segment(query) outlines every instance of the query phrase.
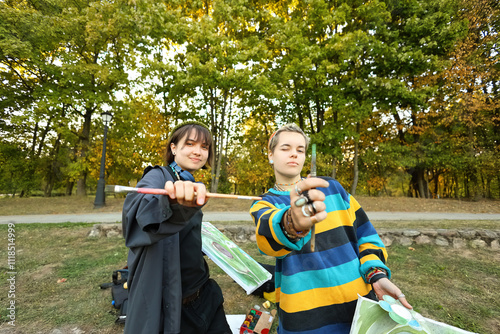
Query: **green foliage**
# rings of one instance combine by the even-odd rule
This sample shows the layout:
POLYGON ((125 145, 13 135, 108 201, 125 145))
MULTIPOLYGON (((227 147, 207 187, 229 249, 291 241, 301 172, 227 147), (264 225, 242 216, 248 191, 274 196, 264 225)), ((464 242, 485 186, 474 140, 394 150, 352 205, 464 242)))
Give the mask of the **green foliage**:
POLYGON ((73 152, 71 162, 74 167, 67 169, 73 173, 68 179, 79 179, 83 188, 89 168, 88 156, 91 130, 91 120, 94 113, 98 112, 102 105, 113 103, 113 92, 127 84, 127 75, 124 70, 123 61, 130 58, 124 43, 124 29, 129 29, 128 20, 123 20, 123 13, 117 9, 127 9, 126 2, 75 2, 57 1, 48 6, 14 1, 1 4, 0 55, 2 85, 0 92, 8 98, 1 100, 5 107, 6 122, 15 124, 17 115, 23 114, 25 121, 19 131, 20 137, 26 136, 31 138, 32 159, 36 159, 50 151, 55 155, 57 150, 52 150, 50 141, 57 138, 57 147, 69 145, 73 152), (62 135, 66 126, 76 135, 77 140, 69 143, 70 139, 62 135), (43 27, 43 29, 33 29, 33 27, 43 27))
POLYGON ((272 124, 266 123, 263 125, 259 123, 251 116, 241 123, 240 128, 239 144, 233 150, 228 162, 228 180, 233 183, 238 192, 244 194, 262 194, 274 185, 274 176, 272 167, 269 163, 267 145, 269 136, 276 130, 272 124))
POLYGON ((35 168, 32 161, 28 158, 28 154, 23 150, 10 143, 1 141, 0 144, 0 164, 2 167, 0 170, 0 192, 9 194, 13 196, 19 195, 24 196, 29 195, 30 191, 35 190, 39 180, 34 172, 35 168))
MULTIPOLYGON (((0 3, 0 134, 24 153, 11 155, 16 159, 30 159, 29 173, 36 176, 30 184, 16 177, 18 192, 37 188, 49 197, 53 189, 62 192, 77 184, 79 195, 94 189, 99 173, 102 144, 102 123, 96 115, 109 108, 114 115, 108 134, 106 168, 107 183, 134 184, 147 164, 160 164, 169 130, 184 119, 197 119, 208 123, 213 133, 216 159, 209 178, 204 175, 203 180, 214 191, 226 192, 259 193, 272 185, 272 172, 267 163, 266 151, 267 139, 275 128, 287 122, 296 122, 319 147, 318 173, 334 175, 347 187, 351 185, 363 193, 378 194, 412 193, 422 197, 435 196, 500 197, 498 129, 498 35, 499 9, 486 0, 479 0, 477 7, 466 1, 438 0, 336 1, 284 1, 276 3, 239 1, 180 2, 136 1, 75 1, 58 0, 48 3, 13 1, 0 3)), ((10 182, 4 175, 2 185, 10 182)))

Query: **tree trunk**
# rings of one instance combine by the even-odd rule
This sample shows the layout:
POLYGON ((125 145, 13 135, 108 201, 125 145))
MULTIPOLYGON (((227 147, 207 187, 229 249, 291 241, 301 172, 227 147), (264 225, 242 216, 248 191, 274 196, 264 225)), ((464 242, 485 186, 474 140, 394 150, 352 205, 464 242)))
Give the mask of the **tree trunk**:
POLYGON ((52 161, 48 170, 47 180, 47 184, 45 188, 44 195, 46 197, 51 197, 51 193, 53 189, 53 185, 54 185, 58 169, 57 167, 57 163, 58 153, 60 148, 60 144, 61 134, 58 134, 58 136, 55 143, 54 148, 52 151, 52 161))
POLYGON ((38 134, 39 124, 40 123, 36 122, 34 128, 32 140, 30 155, 33 160, 35 157, 35 150, 36 144, 38 140, 38 134))
POLYGON ((405 192, 404 185, 404 181, 402 179, 401 184, 402 193, 404 196, 405 192))
POLYGON ((434 171, 433 179, 434 185, 434 196, 435 198, 439 198, 439 173, 436 171, 434 171))
POLYGON ((426 194, 427 194, 425 185, 424 172, 423 170, 419 169, 417 169, 417 177, 418 191, 421 198, 427 198, 426 194))
POLYGON ((77 191, 76 195, 82 197, 86 196, 86 182, 87 172, 83 172, 79 179, 77 181, 77 191))
POLYGON ((218 186, 220 174, 221 165, 222 157, 222 148, 218 151, 217 157, 218 155, 217 160, 215 174, 213 174, 211 186, 211 192, 212 192, 216 193, 218 189, 218 186))
POLYGON ((497 182, 498 194, 499 199, 500 197, 500 175, 497 175, 497 182))
MULTIPOLYGON (((91 117, 96 108, 87 108, 84 117, 84 121, 80 138, 80 145, 81 149, 79 158, 81 163, 85 163, 87 155, 89 149, 91 120, 91 117)), ((87 167, 80 175, 80 177, 77 182, 77 196, 86 196, 86 180, 88 173, 87 167)))
POLYGON ((44 197, 51 197, 51 193, 53 189, 53 182, 48 182, 45 187, 44 190, 44 197))
MULTIPOLYGON (((419 167, 414 167, 416 168, 411 168, 408 172, 411 176, 410 185, 410 189, 413 189, 415 193, 414 197, 427 198, 427 188, 426 181, 424 177, 424 171, 423 169, 419 167)), ((411 192, 411 190, 408 191, 411 192)))
POLYGON ((480 173, 479 176, 479 181, 481 185, 481 197, 483 197, 484 199, 486 192, 486 182, 483 173, 480 173))
POLYGON ((40 137, 38 144, 37 157, 39 157, 41 156, 45 140, 45 139, 47 135, 52 129, 51 123, 54 116, 50 116, 44 129, 40 137))
POLYGON ((332 164, 332 170, 331 177, 334 179, 336 179, 337 165, 337 160, 334 156, 332 164))
POLYGON ((467 173, 464 173, 464 184, 465 198, 469 198, 470 197, 468 181, 468 177, 467 173))
MULTIPOLYGON (((216 159, 215 170, 212 174, 211 190, 209 191, 216 193, 218 189, 218 186, 220 175, 221 164, 223 156, 224 131, 225 127, 225 119, 227 100, 227 91, 224 94, 224 104, 222 110, 220 126, 218 128, 217 134, 214 136, 217 137, 217 146, 215 147, 216 151, 216 159)), ((214 103, 213 115, 214 113, 214 120, 217 121, 216 112, 216 107, 214 103)))
POLYGON ((69 180, 66 184, 66 189, 65 194, 66 196, 70 196, 72 195, 72 191, 74 186, 74 182, 70 181, 69 180))
POLYGON ((490 198, 492 198, 491 187, 491 179, 490 177, 486 177, 486 198, 492 199, 490 198))
MULTIPOLYGON (((358 141, 359 140, 355 139, 354 146, 354 150, 353 169, 353 181, 351 187, 351 193, 353 196, 356 195, 356 190, 358 182, 359 176, 358 157, 358 141)), ((357 128, 359 128, 359 124, 358 123, 357 128)))

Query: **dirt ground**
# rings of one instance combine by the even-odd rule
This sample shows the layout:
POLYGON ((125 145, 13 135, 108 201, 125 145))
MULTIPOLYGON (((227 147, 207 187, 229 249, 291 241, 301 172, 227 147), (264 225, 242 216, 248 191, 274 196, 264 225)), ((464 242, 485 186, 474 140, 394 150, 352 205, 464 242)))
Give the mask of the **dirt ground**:
POLYGON ((454 199, 427 199, 400 197, 360 197, 356 198, 366 211, 412 212, 453 212, 476 213, 500 213, 500 200, 489 200, 469 201, 454 199))
MULTIPOLYGON (((487 200, 471 201, 451 199, 425 199, 398 197, 371 197, 355 196, 365 211, 370 212, 382 211, 393 212, 452 212, 475 213, 500 213, 500 200, 487 200)), ((107 197, 105 207, 94 209, 94 197, 80 198, 72 195, 71 197, 61 197, 43 198, 39 197, 23 198, 0 198, 0 215, 58 214, 77 213, 114 212, 118 212, 122 210, 124 198, 107 197)), ((215 211, 248 211, 253 201, 249 200, 225 199, 211 198, 204 208, 204 212, 215 211)))

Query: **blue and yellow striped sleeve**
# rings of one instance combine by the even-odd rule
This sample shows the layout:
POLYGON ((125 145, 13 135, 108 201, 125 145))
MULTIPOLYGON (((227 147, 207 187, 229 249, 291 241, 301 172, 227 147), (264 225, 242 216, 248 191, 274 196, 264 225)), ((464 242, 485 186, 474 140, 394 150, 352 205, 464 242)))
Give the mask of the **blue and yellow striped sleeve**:
POLYGON ((390 269, 386 265, 388 254, 386 248, 368 217, 355 198, 349 195, 350 208, 354 215, 354 226, 356 230, 359 252, 360 268, 360 272, 363 278, 369 270, 374 267, 382 268, 386 270, 390 279, 391 275, 390 269))
POLYGON ((267 255, 279 258, 285 257, 289 253, 294 250, 300 250, 310 238, 310 236, 300 239, 296 242, 292 242, 285 236, 281 227, 281 221, 285 212, 289 209, 290 205, 282 205, 280 207, 271 203, 271 202, 264 199, 254 203, 250 209, 250 213, 256 226, 256 239, 257 245, 260 251, 267 255))

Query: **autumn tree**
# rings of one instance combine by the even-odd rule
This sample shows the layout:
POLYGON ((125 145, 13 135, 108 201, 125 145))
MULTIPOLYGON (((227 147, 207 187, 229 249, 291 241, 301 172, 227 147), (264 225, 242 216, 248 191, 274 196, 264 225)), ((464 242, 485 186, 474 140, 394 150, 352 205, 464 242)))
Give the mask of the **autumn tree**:
MULTIPOLYGON (((122 1, 108 3, 99 1, 87 2, 71 1, 39 2, 10 1, 1 3, 0 15, 2 24, 0 54, 2 85, 4 112, 10 124, 15 125, 12 115, 20 111, 24 118, 22 136, 31 136, 30 162, 36 164, 41 156, 51 156, 48 166, 55 166, 60 146, 70 146, 66 153, 72 154, 68 182, 77 181, 77 193, 83 196, 86 192, 86 184, 89 168, 88 154, 91 141, 92 116, 99 113, 104 104, 112 105, 115 100, 114 91, 127 86, 127 75, 124 69, 124 60, 132 54, 127 48, 125 29, 131 28, 127 24, 132 21, 125 18, 128 8, 127 3, 122 1), (33 29, 33 27, 43 27, 43 29, 33 29), (70 128, 71 132, 63 131, 70 128)), ((52 173, 49 167, 48 174, 52 173)))
POLYGON ((269 162, 267 146, 269 136, 277 129, 273 121, 262 119, 258 112, 252 112, 248 117, 241 121, 238 127, 238 133, 234 138, 237 143, 229 153, 228 173, 235 186, 241 193, 248 194, 262 194, 274 185, 274 176, 273 169, 269 162))
POLYGON ((412 196, 495 196, 499 188, 498 39, 498 8, 493 1, 410 0, 364 1, 348 0, 330 1, 182 1, 86 2, 59 0, 50 2, 9 1, 0 3, 0 160, 6 164, 0 176, 0 187, 23 195, 39 188, 49 197, 54 189, 65 189, 69 195, 76 182, 79 195, 96 185, 102 141, 102 124, 98 115, 106 108, 115 114, 108 135, 107 180, 118 183, 135 183, 145 165, 160 163, 170 129, 187 118, 208 123, 215 139, 216 165, 197 176, 214 191, 238 191, 258 193, 272 184, 272 171, 267 162, 267 138, 279 125, 295 121, 318 146, 318 173, 335 177, 354 194, 358 191, 391 194, 393 183, 412 196))
POLYGON ((436 129, 436 142, 447 148, 442 152, 443 164, 448 167, 439 173, 434 173, 434 184, 437 192, 439 186, 444 189, 443 182, 453 180, 453 196, 464 196, 470 198, 485 196, 492 197, 491 186, 493 179, 498 183, 499 173, 499 122, 500 118, 498 96, 498 26, 500 9, 496 3, 485 0, 472 3, 468 1, 460 1, 460 17, 468 22, 468 33, 466 38, 458 43, 457 47, 451 55, 452 62, 447 70, 436 76, 435 80, 440 86, 440 93, 432 103, 432 108, 435 113, 434 122, 436 129))
POLYGON ((436 92, 437 85, 422 83, 422 78, 444 70, 448 63, 449 55, 453 50, 458 40, 466 34, 465 22, 458 17, 458 6, 454 1, 442 0, 421 1, 415 0, 385 2, 392 14, 386 30, 380 30, 378 36, 384 43, 379 56, 375 58, 374 72, 380 79, 376 88, 378 92, 377 108, 392 120, 394 140, 393 144, 398 146, 388 149, 398 155, 389 158, 401 159, 401 164, 411 176, 411 185, 416 195, 424 198, 429 196, 426 174, 429 166, 426 154, 427 147, 422 135, 424 130, 429 108, 428 103, 436 92))

